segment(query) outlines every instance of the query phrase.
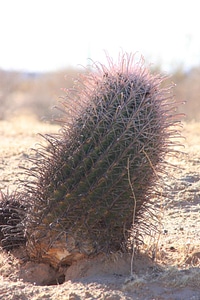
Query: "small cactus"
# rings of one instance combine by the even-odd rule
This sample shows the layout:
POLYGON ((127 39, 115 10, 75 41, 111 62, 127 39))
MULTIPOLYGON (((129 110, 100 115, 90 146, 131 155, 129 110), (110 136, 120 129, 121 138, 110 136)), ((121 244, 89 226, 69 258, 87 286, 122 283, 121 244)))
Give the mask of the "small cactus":
POLYGON ((1 198, 0 205, 0 243, 3 249, 10 250, 19 246, 23 244, 25 244, 26 240, 24 232, 24 228, 22 222, 22 221, 25 217, 26 211, 26 209, 24 205, 20 203, 19 198, 20 200, 21 195, 16 192, 13 192, 12 194, 0 192, 0 200, 1 198))

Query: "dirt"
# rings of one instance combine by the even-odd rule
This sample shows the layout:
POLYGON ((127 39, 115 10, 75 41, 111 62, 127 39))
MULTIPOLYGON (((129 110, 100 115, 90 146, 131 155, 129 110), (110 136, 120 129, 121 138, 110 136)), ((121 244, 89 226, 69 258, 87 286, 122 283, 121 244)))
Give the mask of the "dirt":
MULTIPOLYGON (((133 255, 129 254, 115 253, 109 256, 101 255, 84 259, 69 266, 62 266, 59 270, 55 270, 50 266, 45 264, 30 262, 27 257, 25 246, 7 253, 0 248, 0 299, 24 300, 29 299, 37 300, 42 299, 68 299, 72 300, 85 299, 99 299, 116 300, 120 299, 157 300, 167 299, 186 300, 200 300, 200 294, 200 133, 200 123, 184 123, 183 128, 184 143, 183 153, 169 161, 177 166, 176 171, 170 176, 163 179, 171 188, 171 192, 167 193, 161 206, 160 216, 162 225, 161 232, 151 238, 145 237, 139 253, 133 255)), ((58 132, 59 126, 39 122, 32 116, 22 116, 11 120, 0 122, 0 135, 1 139, 0 156, 0 190, 6 192, 9 187, 9 193, 15 190, 18 180, 24 176, 23 171, 19 166, 31 166, 29 159, 31 148, 42 141, 38 133, 58 132)))

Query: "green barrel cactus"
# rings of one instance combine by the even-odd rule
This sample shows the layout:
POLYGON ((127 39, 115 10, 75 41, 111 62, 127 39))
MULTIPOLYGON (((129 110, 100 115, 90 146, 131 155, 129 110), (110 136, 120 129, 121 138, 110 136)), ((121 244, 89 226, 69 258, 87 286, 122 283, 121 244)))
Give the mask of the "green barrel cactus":
POLYGON ((179 136, 177 129, 179 118, 174 110, 174 103, 170 85, 167 89, 162 87, 163 77, 152 73, 142 62, 134 63, 134 56, 125 54, 120 57, 118 65, 109 60, 109 67, 97 63, 94 70, 79 78, 74 89, 66 91, 66 97, 62 102, 64 114, 61 122, 62 126, 60 134, 43 136, 48 144, 36 150, 33 168, 29 172, 29 178, 25 185, 24 200, 28 206, 24 220, 22 221, 27 241, 27 250, 31 259, 49 262, 55 267, 60 263, 69 263, 86 255, 97 254, 101 252, 111 252, 125 249, 128 240, 132 232, 137 229, 148 232, 151 221, 151 213, 148 220, 143 216, 149 211, 156 191, 159 195, 158 182, 165 169, 165 155, 173 152, 173 145, 172 138, 179 136))

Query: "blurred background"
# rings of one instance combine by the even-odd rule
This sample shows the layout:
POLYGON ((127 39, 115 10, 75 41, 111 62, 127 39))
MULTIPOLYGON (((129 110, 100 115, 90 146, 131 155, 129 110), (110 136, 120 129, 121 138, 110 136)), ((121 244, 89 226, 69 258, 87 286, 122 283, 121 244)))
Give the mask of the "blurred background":
POLYGON ((177 102, 186 101, 185 105, 181 107, 181 112, 185 112, 187 121, 200 121, 200 43, 199 32, 200 24, 198 0, 170 0, 166 1, 154 0, 126 0, 120 1, 110 0, 0 0, 0 121, 22 113, 34 113, 40 120, 45 118, 51 121, 58 113, 50 108, 57 104, 58 99, 64 95, 62 88, 70 88, 73 84, 73 80, 79 72, 84 72, 91 67, 92 61, 99 61, 106 64, 106 52, 116 61, 120 51, 136 53, 138 56, 143 55, 147 64, 151 64, 152 69, 162 73, 170 75, 170 80, 176 84, 174 91, 177 102))

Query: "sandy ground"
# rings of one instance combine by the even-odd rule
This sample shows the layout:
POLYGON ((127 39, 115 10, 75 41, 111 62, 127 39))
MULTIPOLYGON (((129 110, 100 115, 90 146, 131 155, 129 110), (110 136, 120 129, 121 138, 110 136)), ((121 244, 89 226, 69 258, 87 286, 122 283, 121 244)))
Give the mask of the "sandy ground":
MULTIPOLYGON (((21 248, 10 253, 0 250, 0 299, 24 300, 29 299, 37 300, 42 299, 68 299, 72 300, 81 299, 99 299, 116 300, 120 299, 157 300, 167 299, 186 300, 200 300, 200 133, 200 123, 184 124, 183 133, 185 137, 184 150, 187 154, 180 154, 178 158, 171 161, 179 166, 175 174, 175 178, 165 178, 168 184, 172 186, 172 190, 163 203, 161 214, 162 220, 162 227, 161 234, 156 236, 152 239, 145 238, 140 254, 134 256, 116 253, 108 257, 101 255, 97 257, 83 260, 68 267, 63 267, 56 271, 47 265, 27 261, 25 249, 21 248)), ((10 192, 15 189, 18 178, 23 176, 20 172, 19 165, 29 165, 30 148, 42 140, 36 133, 58 132, 58 126, 40 123, 32 117, 19 117, 8 121, 0 121, 0 189, 5 191, 9 188, 10 192)))

